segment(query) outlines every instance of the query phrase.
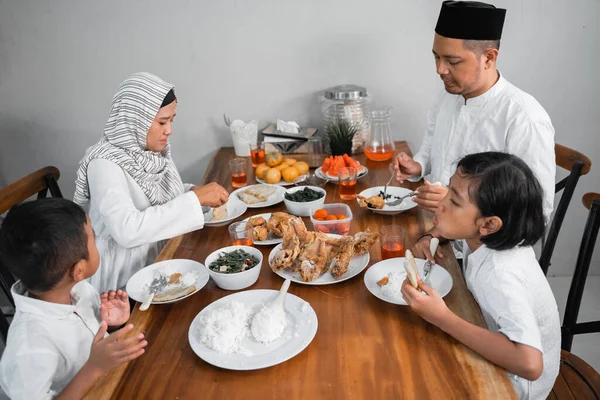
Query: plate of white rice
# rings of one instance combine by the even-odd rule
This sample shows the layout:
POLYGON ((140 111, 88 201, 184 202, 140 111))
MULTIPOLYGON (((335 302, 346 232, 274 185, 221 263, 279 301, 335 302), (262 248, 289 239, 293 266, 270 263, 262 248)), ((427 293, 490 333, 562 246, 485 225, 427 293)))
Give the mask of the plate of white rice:
POLYGON ((253 370, 265 368, 285 362, 303 351, 312 341, 317 331, 318 323, 316 313, 309 303, 289 292, 285 298, 286 326, 279 338, 267 344, 259 343, 253 336, 250 329, 253 316, 277 297, 279 290, 250 290, 232 294, 215 301, 203 309, 192 321, 188 334, 189 343, 195 353, 206 362, 220 368, 232 370, 253 370))
MULTIPOLYGON (((404 266, 405 257, 400 257, 380 261, 369 268, 364 276, 364 283, 368 290, 376 297, 386 302, 399 305, 407 305, 402 296, 401 289, 402 284, 406 277, 404 266), (385 277, 389 278, 387 284, 381 286, 377 283, 385 277)), ((437 290, 441 297, 444 297, 452 290, 453 282, 451 275, 440 265, 434 264, 431 269, 428 279, 432 287, 437 290)), ((422 259, 415 259, 421 278, 424 275, 423 268, 426 261, 422 259)))

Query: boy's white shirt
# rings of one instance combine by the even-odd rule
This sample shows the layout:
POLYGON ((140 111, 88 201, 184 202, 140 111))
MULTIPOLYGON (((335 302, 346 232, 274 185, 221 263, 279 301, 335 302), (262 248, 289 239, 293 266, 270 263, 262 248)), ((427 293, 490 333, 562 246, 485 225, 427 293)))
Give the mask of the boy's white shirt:
POLYGON ((492 250, 484 245, 472 253, 467 243, 463 241, 464 261, 464 274, 467 285, 480 307, 489 329, 504 334, 509 340, 536 348, 543 353, 543 372, 539 379, 532 381, 508 373, 520 399, 546 399, 553 386, 559 371, 561 335, 558 308, 549 284, 538 263, 532 247, 521 247, 500 251, 492 250))
POLYGON ((19 280, 11 289, 15 303, 16 311, 8 333, 7 345, 0 361, 0 385, 11 400, 28 399, 50 399, 57 395, 68 384, 89 358, 92 342, 100 326, 100 300, 98 292, 86 281, 78 282, 71 291, 72 305, 51 303, 28 297, 24 287, 19 280))

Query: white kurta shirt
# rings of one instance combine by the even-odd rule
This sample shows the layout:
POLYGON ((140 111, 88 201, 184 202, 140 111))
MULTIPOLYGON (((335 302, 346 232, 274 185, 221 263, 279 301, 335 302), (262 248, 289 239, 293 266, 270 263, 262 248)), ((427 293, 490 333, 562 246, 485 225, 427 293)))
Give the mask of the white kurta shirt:
MULTIPOLYGON (((204 219, 201 205, 195 193, 188 191, 163 205, 153 206, 137 183, 115 163, 102 159, 96 159, 90 162, 88 169, 88 181, 90 192, 89 214, 95 234, 96 243, 100 256, 100 267, 94 276, 90 277, 90 283, 100 292, 111 290, 124 289, 129 278, 142 268, 152 263, 168 239, 202 228, 204 224, 204 219)), ((192 185, 187 185, 186 190, 192 185)))
POLYGON ((420 149, 413 159, 422 165, 422 177, 429 175, 432 182, 439 181, 447 186, 456 169, 456 165, 461 158, 469 154, 490 151, 506 152, 522 158, 536 175, 544 191, 544 214, 548 222, 553 209, 555 181, 554 129, 548 115, 543 108, 533 97, 514 86, 501 76, 495 85, 482 95, 466 100, 460 95, 455 95, 443 92, 428 113, 427 131, 420 149))
POLYGON ((553 386, 559 371, 561 344, 561 333, 559 315, 556 302, 550 287, 536 259, 534 251, 531 247, 518 247, 513 249, 500 251, 491 250, 485 244, 471 254, 467 243, 463 241, 463 249, 465 250, 464 273, 467 285, 481 309, 489 330, 503 333, 511 341, 527 345, 539 350, 543 356, 543 373, 536 381, 530 381, 509 373, 511 380, 520 399, 536 400, 546 399, 553 386))
POLYGON ((71 291, 72 305, 51 303, 29 297, 23 285, 18 281, 11 289, 15 304, 16 312, 9 329, 6 348, 0 361, 0 384, 5 393, 13 400, 50 399, 60 393, 89 358, 93 339, 100 327, 99 311, 100 301, 97 291, 86 281, 78 282, 71 291))

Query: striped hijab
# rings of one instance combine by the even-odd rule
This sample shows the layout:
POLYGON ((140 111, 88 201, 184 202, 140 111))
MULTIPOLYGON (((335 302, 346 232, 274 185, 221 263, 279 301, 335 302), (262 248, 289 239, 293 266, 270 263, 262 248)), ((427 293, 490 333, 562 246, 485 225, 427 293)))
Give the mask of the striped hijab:
POLYGON ((94 159, 106 159, 118 165, 136 181, 153 205, 159 205, 167 202, 181 194, 184 190, 181 179, 171 157, 169 144, 159 153, 146 150, 146 135, 166 95, 174 86, 147 72, 133 74, 122 82, 113 99, 112 107, 102 136, 99 142, 87 149, 85 156, 81 161, 77 174, 74 202, 82 206, 88 204, 90 196, 87 175, 88 164, 94 159))

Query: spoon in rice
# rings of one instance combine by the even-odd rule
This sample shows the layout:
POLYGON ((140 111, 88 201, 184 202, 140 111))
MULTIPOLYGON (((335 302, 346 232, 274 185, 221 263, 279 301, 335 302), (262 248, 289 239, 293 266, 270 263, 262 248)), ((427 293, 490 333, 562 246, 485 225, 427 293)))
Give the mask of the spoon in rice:
POLYGON ((269 343, 279 338, 283 333, 287 325, 285 310, 283 306, 285 297, 291 283, 290 279, 286 279, 282 286, 276 299, 270 304, 266 305, 257 313, 254 316, 251 323, 251 331, 252 335, 258 342, 265 343, 269 343))

